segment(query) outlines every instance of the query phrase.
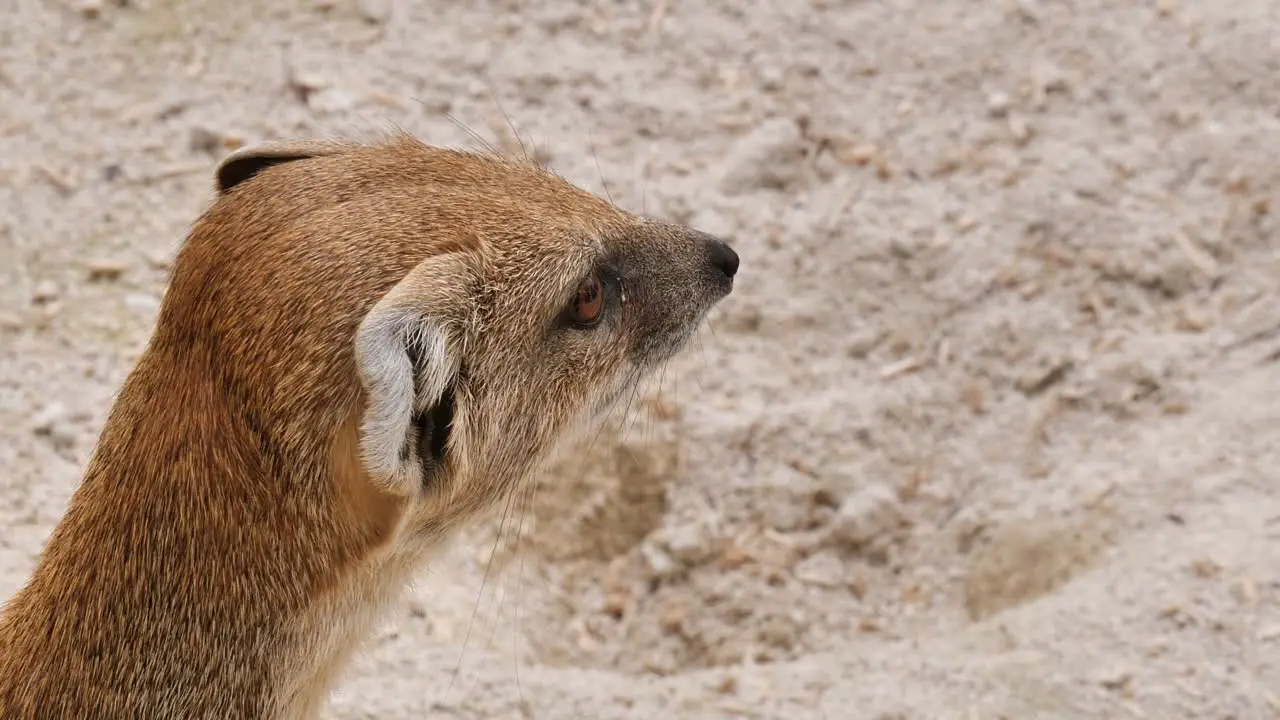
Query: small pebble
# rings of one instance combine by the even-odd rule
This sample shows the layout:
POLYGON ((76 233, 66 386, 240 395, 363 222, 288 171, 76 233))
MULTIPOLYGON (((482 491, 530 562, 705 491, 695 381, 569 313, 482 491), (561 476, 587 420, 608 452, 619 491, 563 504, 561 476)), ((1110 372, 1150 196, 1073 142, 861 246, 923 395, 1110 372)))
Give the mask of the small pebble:
POLYGON ((621 618, 625 613, 631 601, 630 594, 625 591, 614 591, 606 594, 602 609, 604 613, 617 618, 621 618))
POLYGON ((299 67, 293 64, 289 68, 288 85, 294 91, 299 99, 305 102, 315 93, 331 86, 331 82, 318 72, 299 67))
POLYGON ((768 65, 761 68, 759 72, 759 87, 766 91, 776 91, 782 88, 785 83, 785 71, 780 67, 776 65, 768 65))
POLYGON ((1122 692, 1128 688, 1133 678, 1133 673, 1126 669, 1118 669, 1103 674, 1098 677, 1098 683, 1106 689, 1118 692, 1122 692))
POLYGON ((886 486, 876 485, 864 489, 852 495, 842 503, 830 529, 833 539, 852 546, 863 546, 880 536, 891 532, 900 522, 899 501, 894 491, 886 486))
POLYGON ((85 17, 90 19, 94 19, 100 16, 104 7, 104 0, 76 0, 73 7, 79 13, 85 17))
POLYGON ((391 16, 391 4, 390 0, 358 0, 357 6, 360 14, 367 22, 374 24, 381 24, 386 22, 391 16))
POLYGON ((655 535, 654 540, 668 558, 684 567, 690 567, 704 562, 711 555, 711 544, 708 529, 701 523, 689 523, 666 528, 655 535))
POLYGON ((1038 23, 1040 18, 1041 10, 1037 0, 1016 0, 1015 4, 1017 13, 1024 22, 1031 23, 1038 23))
POLYGON ((243 134, 232 131, 219 130, 204 126, 197 126, 192 129, 190 137, 190 146, 193 151, 207 153, 213 155, 219 155, 229 150, 233 150, 243 146, 247 140, 243 134))
POLYGON ((672 557, 652 543, 646 543, 640 547, 640 553, 644 558, 645 563, 649 566, 649 571, 655 578, 663 578, 677 573, 680 569, 680 564, 672 557))
POLYGON ((1001 91, 990 93, 987 100, 987 106, 988 112, 992 117, 1001 118, 1007 116, 1011 102, 1010 96, 1006 93, 1001 91))
POLYGON ((32 297, 32 301, 37 304, 44 304, 52 302, 58 299, 60 295, 60 288, 53 280, 42 280, 36 284, 32 297))
POLYGON ((1069 82, 1063 71, 1055 65, 1045 62, 1032 69, 1032 81, 1040 92, 1047 93, 1064 92, 1069 89, 1069 82))
POLYGON ((111 258, 97 258, 86 262, 87 279, 92 282, 106 282, 118 280, 123 274, 126 268, 124 262, 111 258))
POLYGON ((64 421, 67 415, 66 408, 60 403, 55 402, 45 406, 36 413, 31 422, 31 429, 36 435, 52 436, 55 426, 64 421))
POLYGON ((866 165, 879 156, 879 148, 873 143, 861 143, 854 146, 841 154, 842 159, 856 165, 866 165))

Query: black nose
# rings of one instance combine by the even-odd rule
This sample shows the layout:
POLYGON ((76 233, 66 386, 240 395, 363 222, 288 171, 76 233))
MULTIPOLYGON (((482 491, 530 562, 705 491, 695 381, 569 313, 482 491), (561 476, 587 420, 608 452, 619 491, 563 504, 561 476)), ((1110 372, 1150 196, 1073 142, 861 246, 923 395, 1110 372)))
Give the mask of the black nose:
POLYGON ((709 245, 710 263, 731 280, 735 275, 739 267, 739 257, 735 251, 726 244, 718 240, 710 240, 709 245))

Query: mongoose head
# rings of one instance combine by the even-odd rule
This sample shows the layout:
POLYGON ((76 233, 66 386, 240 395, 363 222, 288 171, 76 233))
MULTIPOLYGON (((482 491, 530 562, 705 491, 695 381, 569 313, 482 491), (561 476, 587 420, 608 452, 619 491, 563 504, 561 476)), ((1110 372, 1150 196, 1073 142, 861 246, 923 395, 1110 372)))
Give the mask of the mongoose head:
POLYGON ((441 529, 492 504, 521 481, 568 431, 610 407, 683 346, 711 308, 731 291, 739 257, 723 242, 699 231, 632 215, 523 159, 435 148, 404 136, 379 144, 284 143, 249 148, 230 155, 217 170, 219 198, 188 240, 161 314, 155 343, 203 343, 218 372, 242 394, 249 421, 283 459, 331 458, 333 449, 319 444, 353 431, 360 464, 370 482, 391 495, 424 500, 431 511, 420 515, 424 529, 441 529))
POLYGON ((524 160, 434 148, 403 136, 379 144, 283 143, 236 151, 218 167, 216 199, 193 227, 177 258, 152 338, 117 397, 85 474, 28 584, 0 613, 0 715, 7 717, 312 717, 345 659, 401 588, 418 561, 450 528, 495 505, 517 486, 566 433, 616 402, 685 343, 710 308, 730 292, 739 259, 724 243, 697 231, 636 217, 524 160))

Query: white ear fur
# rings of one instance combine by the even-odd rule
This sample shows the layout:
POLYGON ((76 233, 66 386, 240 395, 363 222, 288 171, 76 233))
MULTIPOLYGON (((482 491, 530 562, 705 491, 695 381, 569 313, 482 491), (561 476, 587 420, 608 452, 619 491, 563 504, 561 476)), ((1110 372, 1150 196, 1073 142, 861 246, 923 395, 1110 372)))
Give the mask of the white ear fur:
POLYGON ((412 494, 423 485, 421 465, 415 454, 405 450, 415 414, 440 402, 458 372, 459 359, 452 349, 448 331, 450 310, 456 310, 459 283, 465 279, 459 274, 461 259, 454 256, 438 256, 424 261, 373 306, 358 328, 355 340, 357 367, 367 397, 366 408, 360 426, 360 446, 366 469, 378 480, 399 494, 412 494), (421 366, 415 369, 412 358, 420 358, 421 366))

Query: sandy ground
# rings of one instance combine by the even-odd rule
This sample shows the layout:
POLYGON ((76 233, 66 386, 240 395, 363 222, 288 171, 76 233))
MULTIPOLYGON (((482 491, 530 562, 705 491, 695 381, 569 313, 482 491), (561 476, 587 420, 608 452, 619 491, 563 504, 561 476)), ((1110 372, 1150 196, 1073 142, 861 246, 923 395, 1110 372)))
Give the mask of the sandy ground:
POLYGON ((476 144, 445 114, 514 149, 507 121, 558 172, 629 207, 730 237, 744 259, 737 290, 698 341, 599 442, 550 469, 530 496, 456 542, 369 647, 333 701, 332 718, 962 718, 1280 718, 1280 318, 1280 162, 1280 4, 1274 0, 1114 2, 1099 0, 881 0, 433 2, 277 0, 259 3, 9 0, 0 39, 0 596, 19 588, 77 481, 113 395, 150 332, 170 261, 187 227, 210 198, 215 159, 235 144, 285 136, 373 136, 393 124, 440 144, 476 144))

